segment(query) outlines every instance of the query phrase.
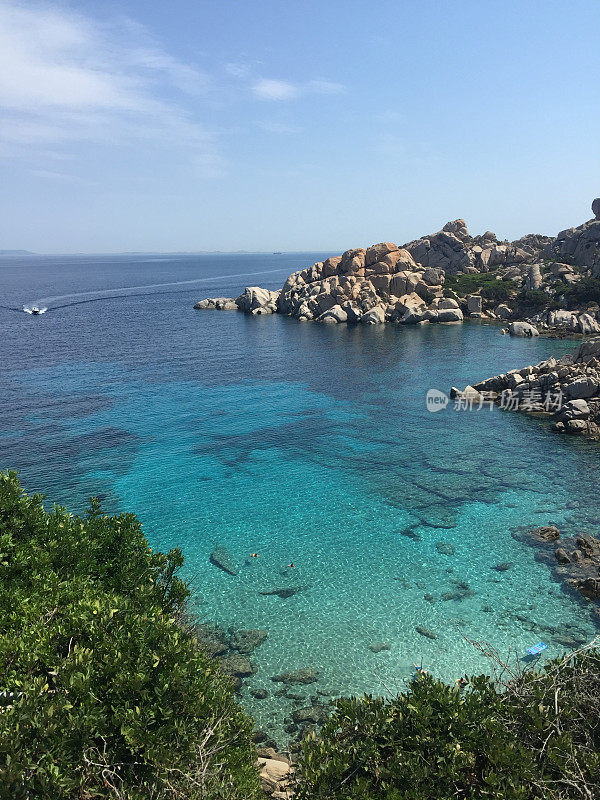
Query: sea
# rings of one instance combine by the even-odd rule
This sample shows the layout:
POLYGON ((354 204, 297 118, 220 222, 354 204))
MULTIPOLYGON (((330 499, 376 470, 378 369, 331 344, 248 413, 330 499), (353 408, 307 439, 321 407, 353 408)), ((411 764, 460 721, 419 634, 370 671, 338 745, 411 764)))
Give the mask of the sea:
POLYGON ((100 496, 106 513, 135 512, 153 548, 182 547, 193 611, 203 620, 226 628, 265 629, 269 638, 251 656, 257 672, 243 684, 242 701, 260 728, 281 741, 283 721, 294 708, 270 677, 305 667, 319 671, 319 682, 297 690, 307 695, 388 694, 403 690, 418 664, 450 683, 465 674, 492 671, 493 664, 474 642, 510 660, 542 640, 551 658, 565 650, 556 629, 583 643, 598 633, 589 607, 565 587, 516 533, 523 528, 554 524, 566 533, 596 532, 600 511, 598 446, 551 432, 548 420, 491 408, 456 409, 452 400, 433 413, 425 401, 429 390, 443 391, 573 350, 573 342, 501 337, 498 326, 480 321, 419 327, 322 325, 275 315, 249 317, 234 311, 195 311, 192 305, 206 296, 237 296, 247 285, 280 288, 288 274, 332 253, 20 256, 0 258, 0 467, 18 470, 24 487, 78 513, 85 510, 90 496, 100 496), (216 546, 227 548, 239 571, 234 577, 209 561, 216 546), (38 316, 22 312, 33 305, 48 309, 38 316), (260 701, 249 694, 259 688, 269 693, 260 701), (261 593, 293 588, 282 595, 261 593))

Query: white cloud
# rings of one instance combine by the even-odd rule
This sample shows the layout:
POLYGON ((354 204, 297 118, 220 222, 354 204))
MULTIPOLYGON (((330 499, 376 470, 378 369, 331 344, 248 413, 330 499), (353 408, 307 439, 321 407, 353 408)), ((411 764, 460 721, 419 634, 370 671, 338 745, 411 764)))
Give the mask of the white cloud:
POLYGON ((297 84, 282 80, 262 78, 254 83, 251 88, 255 96, 261 100, 274 101, 282 101, 294 99, 302 95, 311 94, 339 94, 345 92, 345 87, 341 84, 321 79, 308 81, 307 83, 297 84))
POLYGON ((252 87, 252 91, 259 99, 271 101, 289 100, 295 98, 299 93, 298 88, 293 84, 286 81, 274 79, 259 79, 252 87))
POLYGON ((119 19, 110 24, 100 24, 83 15, 49 6, 28 6, 0 0, 0 103, 3 119, 0 128, 0 152, 12 155, 30 153, 32 147, 51 146, 55 149, 74 141, 109 142, 116 144, 159 144, 191 150, 190 157, 217 160, 213 139, 187 109, 184 101, 165 100, 162 96, 195 96, 207 90, 209 76, 165 53, 144 29, 131 20, 119 19))
POLYGON ((259 127, 268 132, 278 134, 291 134, 296 133, 300 130, 297 127, 274 121, 265 120, 257 123, 259 127))
POLYGON ((320 94, 340 94, 345 92, 345 87, 341 84, 324 80, 313 80, 308 83, 308 90, 320 94))

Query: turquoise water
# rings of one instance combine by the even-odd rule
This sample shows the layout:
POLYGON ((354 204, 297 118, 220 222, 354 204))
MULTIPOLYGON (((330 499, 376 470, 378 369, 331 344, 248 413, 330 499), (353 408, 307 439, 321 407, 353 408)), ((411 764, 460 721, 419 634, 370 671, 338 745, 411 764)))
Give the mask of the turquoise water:
MULTIPOLYGON (((269 637, 251 658, 258 671, 244 687, 244 701, 259 723, 281 740, 282 719, 292 708, 288 699, 275 696, 271 675, 305 666, 320 670, 320 680, 300 693, 389 692, 403 686, 416 661, 448 681, 487 664, 466 638, 487 641, 504 656, 545 640, 551 656, 562 652, 552 630, 566 623, 573 638, 586 641, 596 633, 588 607, 556 583, 547 567, 535 560, 535 551, 510 535, 519 527, 555 523, 567 533, 597 530, 597 449, 591 444, 553 435, 546 422, 497 410, 427 412, 424 395, 429 387, 445 390, 571 349, 568 343, 501 337, 497 328, 477 323, 419 328, 303 325, 281 317, 247 318, 234 312, 193 312, 189 302, 207 294, 235 294, 245 280, 221 275, 256 270, 256 257, 237 256, 224 263, 207 257, 162 265, 136 266, 146 283, 208 274, 211 288, 188 287, 179 293, 105 299, 93 306, 68 306, 36 319, 5 312, 8 340, 2 380, 7 401, 2 411, 1 464, 20 468, 25 485, 79 511, 91 494, 103 493, 107 511, 135 510, 154 547, 183 547, 195 606, 202 618, 226 627, 267 629, 269 637), (240 566, 238 577, 227 575, 208 562, 216 544, 226 546, 240 566), (292 597, 263 596, 258 592, 283 587, 299 588, 292 597), (267 688, 267 700, 253 700, 246 689, 267 688), (373 654, 368 645, 386 641, 391 649, 373 654), (427 627, 437 638, 422 637, 414 627, 427 627)), ((112 286, 131 286, 131 261, 113 265, 112 286)), ((65 265, 47 265, 58 284, 65 265)), ((271 273, 261 284, 276 286, 283 281, 271 273)), ((82 268, 73 280, 98 280, 82 268)), ((264 270, 277 268, 272 256, 263 256, 264 270)), ((21 287, 13 275, 12 304, 21 287)))

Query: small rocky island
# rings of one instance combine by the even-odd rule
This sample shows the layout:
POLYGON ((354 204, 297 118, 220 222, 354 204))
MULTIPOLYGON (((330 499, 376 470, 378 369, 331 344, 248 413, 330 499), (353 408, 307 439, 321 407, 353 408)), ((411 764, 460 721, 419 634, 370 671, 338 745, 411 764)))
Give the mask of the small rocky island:
POLYGON ((449 222, 438 232, 399 246, 391 242, 378 243, 367 248, 355 248, 291 274, 279 292, 250 286, 237 298, 209 298, 196 303, 195 309, 236 310, 253 315, 279 313, 304 321, 318 321, 324 323, 401 324, 460 323, 465 317, 507 321, 503 331, 512 335, 531 336, 549 332, 559 335, 587 335, 600 332, 600 203, 600 197, 591 204, 594 218, 577 227, 564 230, 554 238, 532 233, 512 242, 500 240, 490 231, 473 238, 462 219, 449 222))

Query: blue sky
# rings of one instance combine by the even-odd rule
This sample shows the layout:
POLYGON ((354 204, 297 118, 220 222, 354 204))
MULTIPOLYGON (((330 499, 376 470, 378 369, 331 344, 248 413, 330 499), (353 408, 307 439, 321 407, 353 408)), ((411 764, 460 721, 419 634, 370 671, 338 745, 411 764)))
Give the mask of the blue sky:
POLYGON ((383 240, 402 242, 439 229, 449 219, 463 216, 474 234, 490 229, 510 239, 531 232, 552 233, 590 218, 590 201, 600 194, 600 125, 598 36, 600 8, 597 0, 439 0, 353 1, 197 0, 29 3, 0 0, 0 249, 24 248, 42 252, 225 250, 341 250, 383 240))

